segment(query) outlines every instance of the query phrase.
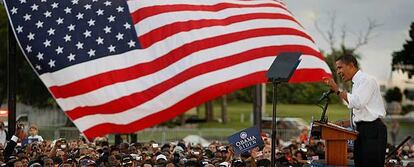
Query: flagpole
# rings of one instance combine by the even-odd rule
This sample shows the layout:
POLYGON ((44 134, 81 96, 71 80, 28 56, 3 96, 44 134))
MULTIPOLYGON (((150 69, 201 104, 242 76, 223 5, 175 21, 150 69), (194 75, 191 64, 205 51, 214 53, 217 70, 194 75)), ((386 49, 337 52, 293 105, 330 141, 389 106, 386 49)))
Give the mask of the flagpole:
POLYGON ((8 24, 8 35, 7 66, 7 81, 8 103, 8 130, 9 134, 13 134, 15 133, 16 125, 16 89, 15 91, 16 85, 16 40, 14 36, 11 24, 8 24))

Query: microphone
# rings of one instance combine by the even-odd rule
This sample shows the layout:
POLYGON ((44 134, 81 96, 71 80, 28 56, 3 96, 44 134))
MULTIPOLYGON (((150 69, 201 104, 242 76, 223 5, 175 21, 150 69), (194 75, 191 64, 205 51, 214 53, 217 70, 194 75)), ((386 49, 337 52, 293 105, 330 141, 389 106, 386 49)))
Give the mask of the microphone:
POLYGON ((319 103, 326 98, 330 96, 330 94, 334 93, 334 91, 333 90, 329 90, 329 91, 323 93, 321 97, 319 98, 318 103, 319 103))

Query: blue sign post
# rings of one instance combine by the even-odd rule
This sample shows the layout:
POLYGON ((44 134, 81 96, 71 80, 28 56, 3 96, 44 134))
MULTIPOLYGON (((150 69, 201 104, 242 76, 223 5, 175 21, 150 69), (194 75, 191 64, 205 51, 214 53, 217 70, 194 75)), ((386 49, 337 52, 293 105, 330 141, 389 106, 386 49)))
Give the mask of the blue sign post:
POLYGON ((258 146, 263 145, 264 143, 260 135, 260 132, 258 127, 254 126, 254 127, 249 128, 236 133, 228 137, 228 140, 230 144, 234 147, 234 150, 236 154, 240 154, 244 152, 249 151, 254 148, 258 146))

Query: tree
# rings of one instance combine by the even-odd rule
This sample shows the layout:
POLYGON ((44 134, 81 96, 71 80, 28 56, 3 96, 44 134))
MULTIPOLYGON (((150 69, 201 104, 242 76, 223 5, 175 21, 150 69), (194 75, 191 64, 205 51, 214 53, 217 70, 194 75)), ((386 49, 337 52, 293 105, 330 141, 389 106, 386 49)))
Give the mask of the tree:
MULTIPOLYGON (((1 49, 0 56, 0 79, 1 77, 0 86, 0 106, 6 97, 7 91, 7 71, 6 73, 7 63, 5 51, 7 50, 7 41, 5 40, 0 40, 0 51, 1 49)), ((4 38, 5 37, 7 36, 7 21, 8 21, 6 13, 2 4, 0 4, 0 36, 4 38)))
POLYGON ((387 108, 386 110, 388 114, 399 114, 402 112, 401 103, 403 96, 402 92, 401 91, 398 87, 394 87, 393 89, 388 89, 384 97, 387 103, 387 108))
POLYGON ((214 121, 214 111, 213 104, 213 100, 209 100, 211 101, 207 101, 205 104, 204 102, 205 106, 205 117, 207 122, 211 122, 214 121))
POLYGON ((405 89, 403 93, 406 98, 407 99, 413 101, 414 101, 414 91, 409 89, 405 89))
POLYGON ((228 118, 227 114, 228 116, 227 111, 228 111, 227 108, 227 95, 223 95, 222 97, 221 95, 220 105, 221 103, 221 115, 222 123, 225 124, 228 122, 228 118))
POLYGON ((401 102, 402 100, 403 95, 401 91, 398 87, 394 87, 393 89, 388 89, 385 95, 385 97, 384 97, 387 102, 393 102, 393 101, 397 102, 401 102))
POLYGON ((414 74, 414 22, 412 22, 410 27, 409 34, 410 39, 405 41, 407 42, 403 45, 403 49, 399 51, 394 52, 392 55, 392 69, 393 71, 397 70, 401 70, 402 72, 407 73, 409 78, 411 79, 414 74))
MULTIPOLYGON (((319 83, 300 83, 296 84, 281 84, 278 88, 277 97, 278 95, 278 103, 299 104, 315 104, 323 93, 323 92, 328 90, 328 89, 325 84, 319 83)), ((272 103, 272 85, 268 83, 266 90, 267 91, 266 96, 266 100, 268 103, 272 103)), ((339 101, 337 97, 338 96, 331 96, 331 102, 335 103, 339 101)))
MULTIPOLYGON (((353 45, 346 44, 347 38, 350 33, 346 25, 342 25, 340 34, 338 35, 337 28, 336 18, 336 14, 334 12, 331 16, 328 30, 324 31, 321 29, 317 21, 314 22, 316 28, 323 38, 330 46, 330 52, 325 54, 325 60, 330 68, 331 69, 335 69, 335 62, 338 57, 345 55, 353 55, 359 60, 361 56, 356 51, 363 46, 368 44, 371 39, 375 37, 374 33, 375 29, 382 25, 373 20, 368 18, 368 25, 366 31, 360 31, 357 33, 352 33, 356 35, 356 40, 353 45), (338 37, 339 35, 340 41, 338 45, 338 37)), ((333 78, 335 82, 339 83, 341 87, 348 88, 350 87, 350 84, 346 84, 339 82, 339 78, 333 70, 333 78)))

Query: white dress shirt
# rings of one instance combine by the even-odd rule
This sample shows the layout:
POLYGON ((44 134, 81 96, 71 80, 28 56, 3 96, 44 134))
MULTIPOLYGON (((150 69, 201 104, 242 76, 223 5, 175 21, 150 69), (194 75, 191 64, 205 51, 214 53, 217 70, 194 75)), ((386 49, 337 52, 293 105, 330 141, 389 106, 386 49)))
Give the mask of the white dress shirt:
POLYGON ((43 140, 42 136, 36 135, 34 136, 29 136, 27 137, 29 141, 29 143, 27 144, 29 144, 34 141, 41 142, 43 142, 43 140))
POLYGON ((1 143, 4 147, 7 141, 6 139, 7 135, 4 129, 1 129, 0 132, 0 145, 1 143))
POLYGON ((353 110, 353 115, 354 115, 353 119, 354 123, 362 121, 373 121, 379 118, 384 117, 386 113, 383 101, 379 87, 378 83, 376 81, 373 77, 366 74, 359 70, 353 77, 352 80, 353 84, 352 89, 352 93, 347 93, 348 104, 348 108, 353 110))

